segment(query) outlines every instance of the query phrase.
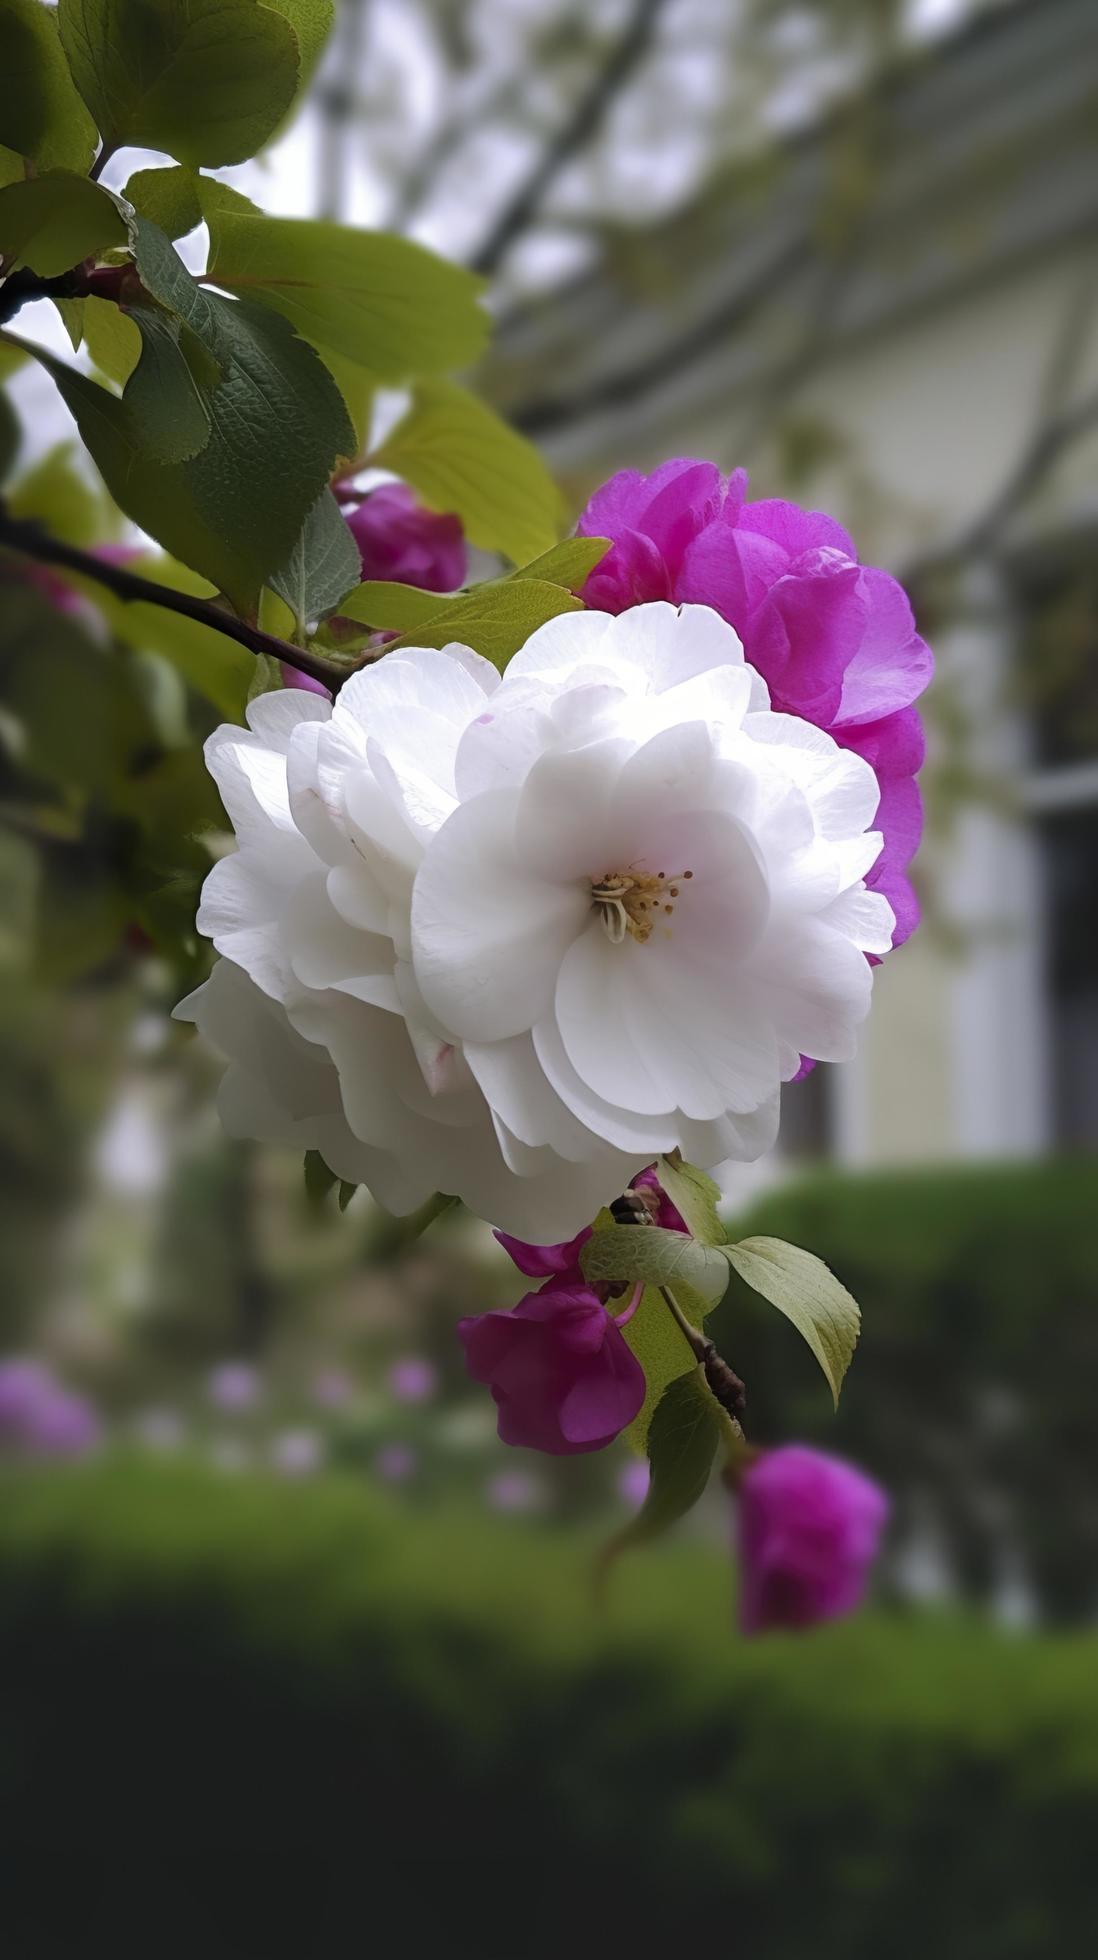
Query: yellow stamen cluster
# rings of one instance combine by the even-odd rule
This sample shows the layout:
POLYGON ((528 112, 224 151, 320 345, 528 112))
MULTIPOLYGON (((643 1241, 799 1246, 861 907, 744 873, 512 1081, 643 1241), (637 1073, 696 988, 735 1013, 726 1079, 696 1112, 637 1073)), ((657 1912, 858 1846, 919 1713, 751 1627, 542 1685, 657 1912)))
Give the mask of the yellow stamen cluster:
POLYGON ((671 917, 675 911, 673 901, 680 896, 680 883, 691 880, 694 872, 686 870, 669 878, 663 870, 655 874, 608 872, 600 879, 592 881, 592 901, 599 910, 603 926, 612 943, 621 944, 627 934, 640 944, 646 943, 661 916, 671 917))

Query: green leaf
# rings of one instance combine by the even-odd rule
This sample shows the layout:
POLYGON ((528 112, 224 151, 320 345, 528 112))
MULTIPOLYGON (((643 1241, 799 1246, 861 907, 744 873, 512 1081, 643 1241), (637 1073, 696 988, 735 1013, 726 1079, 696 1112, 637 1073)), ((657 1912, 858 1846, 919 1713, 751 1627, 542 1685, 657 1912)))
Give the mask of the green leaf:
POLYGON ((27 266, 42 277, 54 277, 107 249, 126 244, 127 229, 117 202, 106 189, 69 170, 57 169, 0 189, 0 252, 9 263, 8 271, 27 266))
MULTIPOLYGON (((211 703, 222 718, 241 723, 256 664, 252 655, 213 629, 152 604, 124 602, 96 586, 93 595, 116 637, 136 649, 152 651, 169 661, 193 691, 211 703)), ((204 597, 216 596, 210 584, 170 558, 160 555, 137 561, 132 568, 144 577, 173 589, 204 597)))
POLYGON ((211 254, 207 277, 220 287, 258 299, 283 314, 311 342, 368 370, 377 380, 396 381, 466 365, 481 353, 489 333, 489 318, 477 301, 483 282, 420 246, 390 234, 350 229, 330 222, 278 218, 244 208, 217 183, 201 178, 197 189, 210 230, 211 254))
POLYGON ((137 260, 143 283, 158 301, 187 325, 223 378, 202 394, 212 420, 209 441, 185 461, 160 462, 153 439, 127 395, 120 400, 39 348, 31 350, 52 375, 117 505, 167 550, 225 593, 239 612, 253 615, 262 585, 288 557, 337 459, 354 440, 338 388, 316 353, 269 310, 207 293, 196 285, 158 228, 143 218, 137 221, 137 260))
POLYGON ((438 619, 442 600, 437 592, 430 592, 396 581, 371 580, 360 583, 340 601, 340 615, 375 629, 403 633, 414 631, 438 619))
POLYGON ((309 513, 298 540, 287 562, 272 575, 269 584, 290 608, 299 633, 337 607, 360 574, 361 560, 358 548, 334 496, 326 487, 309 513))
POLYGON ((185 164, 217 166, 245 161, 257 151, 280 123, 298 90, 301 56, 297 36, 284 14, 255 0, 59 0, 58 15, 61 37, 77 87, 96 120, 108 146, 135 145, 163 151, 185 164))
POLYGON ((434 381, 420 384, 415 390, 412 408, 370 460, 407 480, 432 509, 458 514, 473 545, 499 551, 519 564, 546 552, 554 543, 561 519, 561 498, 536 449, 468 391, 450 382, 434 381))
POLYGON ((86 173, 96 150, 96 129, 76 89, 58 37, 56 13, 36 0, 0 0, 0 143, 44 169, 63 167, 86 173))
POLYGON ((662 1393, 648 1432, 648 1452, 651 1474, 649 1489, 640 1511, 614 1539, 604 1555, 604 1563, 627 1548, 658 1537, 692 1509, 706 1491, 721 1434, 717 1407, 696 1367, 671 1382, 662 1393))
POLYGON ((203 344, 178 315, 143 296, 124 308, 141 335, 141 355, 125 386, 124 398, 149 456, 157 462, 180 462, 199 453, 210 439, 213 423, 211 397, 223 373, 203 344))
POLYGON ((142 339, 137 323, 114 302, 91 296, 84 301, 84 343, 96 367, 111 380, 123 387, 134 371, 142 355, 142 339))
POLYGON ((40 520, 54 536, 69 544, 86 547, 103 540, 112 530, 105 499, 89 484, 74 463, 77 447, 74 441, 65 440, 51 448, 19 481, 9 495, 9 506, 14 517, 40 520))
POLYGON ((299 87, 304 88, 310 79, 330 33, 335 17, 334 0, 266 0, 266 4, 288 20, 297 37, 300 53, 299 87))
POLYGON ((355 432, 356 442, 355 461, 364 460, 368 451, 376 388, 375 380, 363 367, 326 347, 320 347, 318 351, 339 387, 355 432))
POLYGON ((10 588, 5 594, 0 625, 0 676, 5 704, 21 724, 25 735, 24 765, 63 789, 103 798, 109 794, 156 737, 127 658, 95 642, 31 586, 10 588))
POLYGON ((577 537, 564 540, 530 563, 515 570, 510 576, 515 579, 533 578, 561 585, 571 591, 576 592, 582 587, 590 573, 610 549, 611 541, 605 538, 577 537))
POLYGON ((677 1292, 681 1283, 690 1287, 712 1307, 718 1303, 727 1288, 727 1265, 719 1252, 682 1233, 651 1226, 625 1225, 595 1230, 580 1252, 582 1268, 587 1278, 595 1284, 622 1281, 643 1281, 646 1286, 669 1286, 677 1292))
POLYGON ((86 301, 83 297, 76 299, 55 299, 53 302, 65 328, 74 351, 78 351, 84 338, 86 311, 86 301))
POLYGON ((403 634, 394 644, 439 647, 455 642, 473 648, 503 671, 512 656, 541 624, 562 613, 582 609, 581 603, 558 586, 531 581, 515 582, 504 581, 483 586, 445 604, 432 620, 403 634))
POLYGON ((723 1254, 743 1280, 783 1313, 803 1336, 822 1368, 837 1407, 841 1385, 855 1348, 860 1330, 860 1313, 856 1302, 820 1258, 776 1238, 754 1237, 724 1246, 723 1254))
POLYGON ((702 1171, 684 1162, 674 1162, 662 1156, 657 1163, 657 1173, 661 1186, 678 1210, 692 1235, 705 1246, 722 1246, 728 1237, 719 1215, 720 1191, 715 1182, 702 1171))
MULTIPOLYGON (((644 1370, 646 1386, 645 1399, 637 1415, 624 1433, 626 1442, 639 1454, 645 1454, 651 1420, 667 1386, 696 1365, 693 1351, 656 1287, 646 1287, 631 1317, 621 1329, 625 1342, 644 1370)), ((675 1289, 675 1296, 683 1310, 696 1324, 700 1324, 706 1304, 680 1283, 675 1289)), ((614 1310, 621 1311, 622 1301, 617 1301, 614 1310)))
POLYGON ((27 173, 23 157, 0 143, 0 186, 22 181, 27 173))
POLYGON ((194 230, 203 220, 194 173, 180 164, 166 167, 141 170, 129 178, 123 195, 141 215, 153 221, 169 239, 179 238, 194 230))

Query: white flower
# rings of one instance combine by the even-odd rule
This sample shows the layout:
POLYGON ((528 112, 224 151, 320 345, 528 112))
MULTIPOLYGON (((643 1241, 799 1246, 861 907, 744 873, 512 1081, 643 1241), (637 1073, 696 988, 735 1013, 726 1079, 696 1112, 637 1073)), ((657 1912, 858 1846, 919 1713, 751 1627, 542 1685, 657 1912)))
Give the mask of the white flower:
POLYGON ((570 1237, 658 1153, 678 1146, 697 1165, 756 1158, 775 1139, 779 1083, 796 1073, 800 1055, 845 1060, 870 1000, 869 954, 888 950, 894 914, 862 881, 879 852, 877 781, 868 764, 801 719, 776 714, 734 631, 708 608, 648 604, 615 617, 589 612, 562 615, 535 633, 503 677, 466 648, 402 649, 351 678, 334 704, 297 690, 264 695, 249 708, 250 730, 220 727, 206 749, 240 845, 208 877, 197 922, 223 956, 210 981, 181 1008, 230 1059, 221 1108, 231 1132, 318 1148, 338 1176, 368 1184, 386 1207, 404 1212, 439 1188, 515 1235, 542 1242, 570 1237))

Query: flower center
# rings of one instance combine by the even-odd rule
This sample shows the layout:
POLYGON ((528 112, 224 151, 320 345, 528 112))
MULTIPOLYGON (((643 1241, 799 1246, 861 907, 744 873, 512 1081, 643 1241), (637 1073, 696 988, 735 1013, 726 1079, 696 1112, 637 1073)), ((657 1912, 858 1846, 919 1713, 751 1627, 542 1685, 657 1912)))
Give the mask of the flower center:
POLYGON ((627 934, 641 945, 649 939, 655 925, 674 914, 674 902, 680 895, 680 884, 693 878, 693 871, 688 869, 669 877, 666 873, 608 872, 591 884, 592 901, 599 912, 602 924, 612 944, 621 944, 627 934))

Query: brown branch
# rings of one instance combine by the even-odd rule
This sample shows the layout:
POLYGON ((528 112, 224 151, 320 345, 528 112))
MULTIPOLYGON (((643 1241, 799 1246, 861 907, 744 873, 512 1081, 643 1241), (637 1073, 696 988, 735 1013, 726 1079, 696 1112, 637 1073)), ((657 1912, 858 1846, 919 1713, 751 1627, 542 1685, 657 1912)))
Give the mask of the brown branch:
POLYGON ((178 591, 49 536, 37 523, 12 517, 0 506, 0 544, 43 564, 59 567, 101 584, 122 602, 151 604, 214 630, 256 656, 268 655, 317 681, 335 694, 357 665, 369 664, 370 654, 353 663, 341 663, 304 650, 228 612, 215 602, 178 591))
POLYGON ((636 0, 627 26, 577 102, 572 113, 505 206, 470 261, 474 270, 486 276, 495 272, 504 256, 529 224, 554 180, 572 158, 583 151, 595 136, 616 96, 649 50, 665 0, 636 0))
POLYGON ((1046 421, 1033 435, 1006 481, 982 512, 952 540, 910 563, 900 575, 909 587, 930 576, 958 570, 969 560, 990 554, 995 549, 1000 533, 1022 503, 1033 493, 1064 450, 1098 423, 1098 394, 1094 394, 1059 416, 1046 421))

